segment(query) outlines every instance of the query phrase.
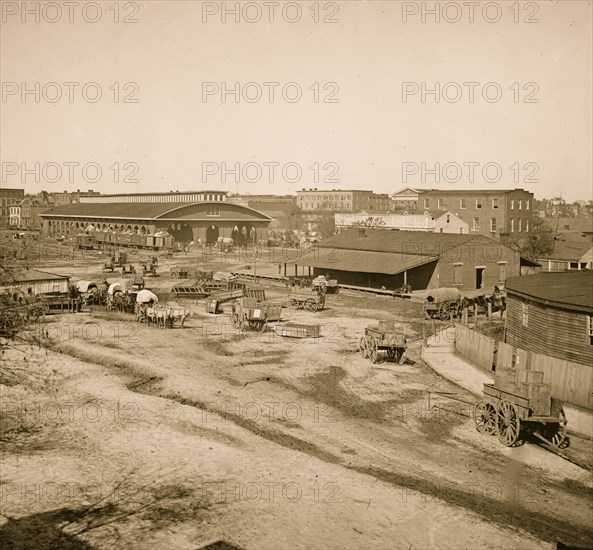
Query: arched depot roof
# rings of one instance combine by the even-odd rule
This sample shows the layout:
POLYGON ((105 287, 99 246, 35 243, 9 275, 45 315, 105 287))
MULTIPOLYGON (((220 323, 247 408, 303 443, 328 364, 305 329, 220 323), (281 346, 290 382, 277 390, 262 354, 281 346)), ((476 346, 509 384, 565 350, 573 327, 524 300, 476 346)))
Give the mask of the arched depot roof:
POLYGON ((59 217, 64 218, 106 218, 132 220, 148 222, 171 221, 230 221, 271 222, 272 218, 266 214, 242 205, 221 201, 211 201, 213 202, 187 203, 173 203, 169 202, 157 203, 75 203, 54 208, 39 214, 45 218, 59 217))

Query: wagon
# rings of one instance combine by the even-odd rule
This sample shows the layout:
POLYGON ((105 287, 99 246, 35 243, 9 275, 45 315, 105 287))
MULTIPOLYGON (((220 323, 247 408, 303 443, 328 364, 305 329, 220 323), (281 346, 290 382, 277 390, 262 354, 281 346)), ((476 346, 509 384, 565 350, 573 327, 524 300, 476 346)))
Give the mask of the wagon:
POLYGON ((339 293, 338 279, 328 279, 324 276, 319 276, 312 280, 311 286, 313 291, 317 291, 324 294, 326 293, 335 294, 339 293))
POLYGON ((517 446, 523 443, 525 435, 533 435, 551 445, 561 449, 567 443, 566 434, 566 427, 567 421, 561 400, 549 397, 550 388, 549 384, 533 384, 538 389, 538 393, 529 397, 498 388, 493 384, 485 384, 483 391, 483 400, 476 404, 474 410, 474 422, 478 432, 489 435, 496 435, 502 444, 509 447, 517 446))
POLYGON ((381 321, 378 326, 370 325, 365 328, 365 334, 361 338, 359 344, 359 350, 362 356, 371 360, 373 364, 378 362, 379 358, 379 352, 385 352, 389 360, 396 361, 400 364, 404 363, 406 354, 407 342, 405 335, 395 329, 395 322, 381 321))
POLYGON ((143 276, 145 276, 149 275, 155 277, 157 276, 156 264, 155 264, 151 262, 147 262, 142 264, 142 272, 143 276))
POLYGON ((243 331, 246 327, 263 332, 268 322, 276 321, 280 321, 281 317, 282 304, 270 303, 258 303, 254 298, 244 298, 234 303, 231 314, 231 321, 235 329, 243 331))
POLYGON ((106 262, 108 263, 104 263, 104 265, 102 269, 103 272, 113 272, 114 270, 114 263, 112 262, 106 262))
POLYGON ((313 294, 308 291, 304 291, 293 286, 288 305, 292 309, 303 309, 309 312, 315 312, 323 309, 325 304, 325 294, 320 292, 313 294))
POLYGON ((462 301, 462 295, 458 288, 442 288, 432 290, 427 292, 424 305, 425 319, 437 318, 441 320, 448 320, 458 316, 461 309, 462 301))
POLYGON ((122 275, 124 276, 134 274, 136 272, 134 267, 132 264, 122 265, 122 275))

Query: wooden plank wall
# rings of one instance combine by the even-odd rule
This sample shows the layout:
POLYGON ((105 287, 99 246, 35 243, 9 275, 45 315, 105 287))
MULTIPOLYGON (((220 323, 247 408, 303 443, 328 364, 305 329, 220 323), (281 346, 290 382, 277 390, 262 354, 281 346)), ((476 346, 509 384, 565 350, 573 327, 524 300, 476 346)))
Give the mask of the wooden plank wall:
MULTIPOLYGON (((498 342, 496 383, 508 391, 513 391, 513 385, 517 390, 523 378, 520 371, 524 370, 539 371, 544 373, 544 382, 551 385, 551 396, 571 404, 593 410, 593 368, 588 366, 521 349, 502 342, 498 342)), ((485 349, 479 334, 472 335, 465 334, 472 329, 461 326, 461 329, 456 329, 456 350, 469 359, 483 366, 474 357, 480 360, 480 350, 485 349)))
POLYGON ((468 359, 489 371, 492 370, 493 359, 495 347, 495 340, 477 332, 461 324, 455 324, 455 347, 456 351, 468 359))

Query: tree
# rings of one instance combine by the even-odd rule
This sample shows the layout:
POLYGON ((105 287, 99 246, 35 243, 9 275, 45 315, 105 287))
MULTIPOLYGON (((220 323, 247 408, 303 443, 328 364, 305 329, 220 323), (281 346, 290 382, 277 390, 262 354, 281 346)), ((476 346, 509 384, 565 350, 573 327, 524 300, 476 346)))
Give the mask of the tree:
POLYGON ((510 234, 502 238, 502 243, 518 251, 522 257, 534 261, 543 257, 552 252, 554 247, 554 234, 544 225, 544 220, 538 217, 534 217, 532 223, 530 231, 525 233, 510 234))

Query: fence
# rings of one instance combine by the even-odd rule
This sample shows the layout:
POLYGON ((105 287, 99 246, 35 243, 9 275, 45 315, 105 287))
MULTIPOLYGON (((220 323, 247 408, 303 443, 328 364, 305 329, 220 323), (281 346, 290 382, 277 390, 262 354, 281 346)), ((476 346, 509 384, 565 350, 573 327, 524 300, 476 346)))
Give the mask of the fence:
POLYGON ((527 370, 544 372, 544 382, 551 384, 551 396, 571 404, 593 410, 593 367, 517 348, 502 342, 497 342, 493 339, 476 332, 463 325, 455 325, 455 349, 462 355, 473 362, 487 369, 491 370, 496 349, 496 364, 501 366, 499 370, 515 376, 514 385, 519 385, 521 375, 520 371, 527 370))
POLYGON ((520 370, 540 371, 544 373, 544 382, 551 384, 551 396, 575 405, 593 409, 593 367, 556 358, 542 354, 526 351, 519 348, 514 349, 509 344, 499 343, 498 364, 513 368, 513 355, 515 356, 514 365, 520 370))
POLYGON ((456 351, 471 361, 492 372, 495 348, 495 340, 489 337, 479 333, 461 324, 455 324, 455 347, 456 351))

